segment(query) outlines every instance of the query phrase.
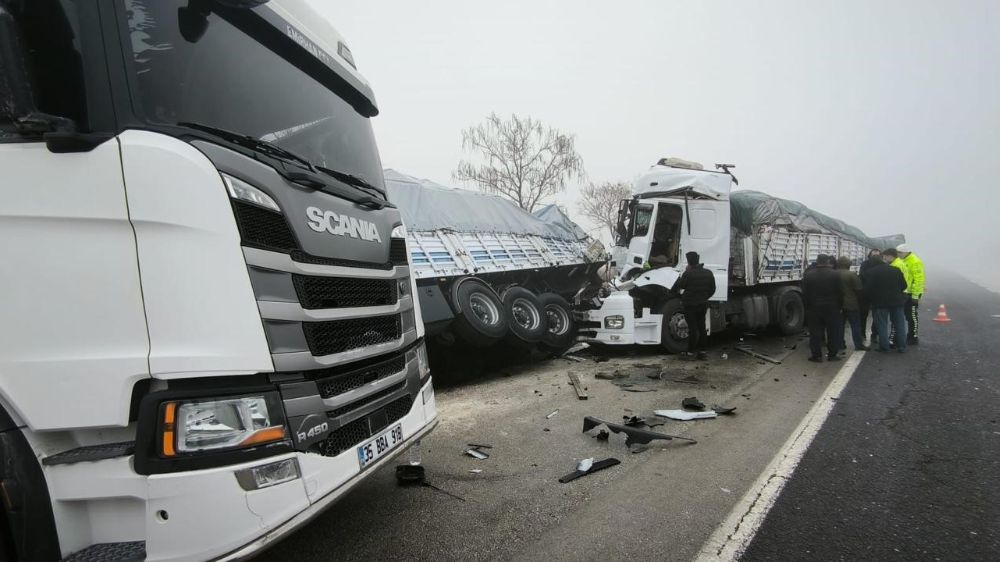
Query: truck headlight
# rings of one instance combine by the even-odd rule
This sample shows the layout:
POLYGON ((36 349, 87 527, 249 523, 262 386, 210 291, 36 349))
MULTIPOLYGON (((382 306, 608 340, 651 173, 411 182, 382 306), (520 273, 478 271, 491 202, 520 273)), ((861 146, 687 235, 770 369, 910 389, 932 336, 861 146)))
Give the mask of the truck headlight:
POLYGON ((619 315, 615 315, 613 316, 609 316, 604 319, 604 329, 623 329, 625 326, 625 321, 623 316, 619 315))
POLYGON ((421 342, 421 343, 407 352, 406 358, 406 362, 409 363, 415 360, 416 361, 420 380, 423 381, 430 373, 430 367, 425 343, 421 342))
POLYGON ((221 174, 227 190, 231 198, 242 201, 276 212, 282 212, 275 200, 259 189, 237 178, 225 174, 221 174))
POLYGON ((275 392, 233 397, 181 400, 165 402, 160 406, 160 454, 165 457, 174 457, 181 454, 238 449, 284 441, 288 438, 282 408, 275 392))

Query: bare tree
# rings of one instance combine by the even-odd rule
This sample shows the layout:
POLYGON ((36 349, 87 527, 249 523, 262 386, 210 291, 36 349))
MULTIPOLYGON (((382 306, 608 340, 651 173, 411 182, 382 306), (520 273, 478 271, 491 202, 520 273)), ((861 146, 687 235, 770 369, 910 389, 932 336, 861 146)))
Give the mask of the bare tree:
POLYGON ((581 214, 591 220, 596 224, 607 228, 612 240, 615 239, 619 205, 621 200, 631 198, 631 188, 629 184, 624 182, 606 182, 599 184, 590 183, 581 190, 581 198, 578 204, 578 208, 581 214))
POLYGON ((477 156, 475 160, 462 160, 453 174, 454 179, 472 182, 481 190, 508 198, 530 213, 537 204, 564 189, 568 180, 584 176, 582 157, 576 152, 574 137, 545 126, 530 117, 522 118, 515 115, 505 120, 493 113, 483 122, 462 131, 463 149, 477 156))

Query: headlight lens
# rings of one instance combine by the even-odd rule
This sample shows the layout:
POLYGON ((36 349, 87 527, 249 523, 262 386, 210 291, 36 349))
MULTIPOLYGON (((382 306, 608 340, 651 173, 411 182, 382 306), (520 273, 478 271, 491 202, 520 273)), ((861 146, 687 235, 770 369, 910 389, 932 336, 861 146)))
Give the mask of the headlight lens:
POLYGON ((404 225, 400 224, 393 228, 390 235, 391 238, 404 239, 407 237, 407 231, 404 225))
POLYGON ((625 325, 624 317, 620 315, 616 315, 614 316, 609 316, 604 319, 604 325, 605 329, 623 329, 625 325))
POLYGON ((419 376, 421 380, 425 379, 430 373, 430 369, 428 356, 425 344, 421 343, 416 350, 416 357, 418 365, 419 376))
POLYGON ((199 452, 245 448, 263 444, 283 441, 287 439, 283 413, 276 397, 272 393, 228 398, 197 399, 166 402, 161 405, 161 454, 166 457, 199 452))
POLYGON ((228 192, 231 198, 242 201, 270 210, 277 212, 281 212, 280 208, 273 198, 257 188, 243 181, 229 175, 221 174, 228 192))

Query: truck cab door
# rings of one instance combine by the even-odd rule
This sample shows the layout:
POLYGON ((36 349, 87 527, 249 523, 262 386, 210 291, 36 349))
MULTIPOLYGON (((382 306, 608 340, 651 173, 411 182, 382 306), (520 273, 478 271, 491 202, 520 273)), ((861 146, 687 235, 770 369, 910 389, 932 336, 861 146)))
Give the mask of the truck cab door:
POLYGON ((711 300, 726 301, 728 291, 728 274, 730 250, 730 210, 728 201, 702 200, 688 200, 685 210, 685 223, 682 230, 682 246, 684 254, 693 250, 698 253, 705 268, 713 272, 716 280, 716 292, 711 300))
POLYGON ((626 262, 618 265, 623 274, 631 269, 642 268, 648 257, 653 238, 653 226, 655 219, 655 205, 651 203, 637 203, 632 210, 628 219, 627 227, 630 238, 627 255, 626 262))

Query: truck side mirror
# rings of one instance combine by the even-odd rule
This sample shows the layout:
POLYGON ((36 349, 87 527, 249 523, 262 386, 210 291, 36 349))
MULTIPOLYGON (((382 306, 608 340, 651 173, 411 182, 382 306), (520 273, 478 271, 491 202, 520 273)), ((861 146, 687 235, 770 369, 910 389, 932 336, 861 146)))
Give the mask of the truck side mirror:
POLYGON ((4 122, 15 123, 18 119, 35 111, 34 102, 26 65, 25 56, 20 30, 17 21, 11 12, 0 4, 0 123, 4 122))
POLYGON ((204 35, 207 30, 209 24, 208 17, 211 13, 211 9, 204 0, 189 0, 187 6, 178 8, 178 27, 183 38, 190 43, 197 43, 204 35))

